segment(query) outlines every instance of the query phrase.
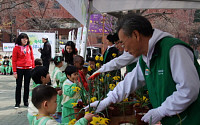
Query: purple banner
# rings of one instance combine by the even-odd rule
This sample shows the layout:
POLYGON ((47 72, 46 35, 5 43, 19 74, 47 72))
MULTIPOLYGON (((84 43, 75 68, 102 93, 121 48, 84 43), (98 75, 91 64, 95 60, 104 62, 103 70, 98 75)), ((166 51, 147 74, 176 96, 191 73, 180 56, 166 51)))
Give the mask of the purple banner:
MULTIPOLYGON (((92 14, 90 17, 89 32, 90 33, 102 33, 103 25, 103 16, 100 14, 92 14)), ((108 31, 106 31, 110 28, 108 28, 108 24, 106 24, 106 21, 105 21, 104 22, 104 27, 105 25, 104 32, 104 33, 108 33, 108 31)), ((105 16, 104 19, 105 20, 106 20, 106 18, 105 16)))

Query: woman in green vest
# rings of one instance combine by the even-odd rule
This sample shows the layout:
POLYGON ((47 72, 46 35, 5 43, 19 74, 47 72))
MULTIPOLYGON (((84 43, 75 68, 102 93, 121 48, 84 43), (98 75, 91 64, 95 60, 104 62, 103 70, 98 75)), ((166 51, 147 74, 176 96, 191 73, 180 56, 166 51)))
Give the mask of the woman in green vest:
MULTIPOLYGON (((200 107, 200 99, 199 95, 200 83, 199 77, 200 71, 199 65, 195 57, 192 49, 189 45, 182 41, 178 39, 174 38, 168 33, 161 31, 157 29, 153 29, 150 22, 145 18, 141 16, 134 14, 127 14, 119 21, 118 26, 118 31, 119 37, 125 47, 125 51, 127 51, 135 57, 140 57, 139 61, 133 71, 127 74, 124 80, 119 83, 114 90, 109 92, 107 95, 108 97, 101 101, 97 108, 96 112, 100 111, 104 109, 112 103, 116 103, 121 101, 138 88, 146 84, 149 92, 149 96, 153 109, 149 110, 142 118, 141 120, 145 122, 154 124, 161 120, 162 125, 200 125, 200 107)), ((98 101, 89 105, 92 107, 97 107, 98 101)))

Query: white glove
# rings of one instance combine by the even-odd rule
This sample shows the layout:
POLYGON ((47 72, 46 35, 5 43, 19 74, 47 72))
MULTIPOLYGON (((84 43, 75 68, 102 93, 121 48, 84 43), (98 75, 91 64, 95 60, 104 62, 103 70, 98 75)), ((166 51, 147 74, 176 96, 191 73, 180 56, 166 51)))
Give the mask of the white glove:
POLYGON ((147 112, 142 118, 141 120, 147 123, 150 123, 151 116, 152 118, 152 122, 151 120, 152 123, 150 124, 155 124, 163 118, 165 116, 161 115, 161 114, 158 109, 157 107, 156 109, 152 109, 147 112))
MULTIPOLYGON (((100 100, 100 104, 99 101, 96 101, 90 104, 90 107, 97 107, 96 111, 94 112, 99 112, 103 110, 112 103, 110 98, 106 97, 108 98, 106 98, 101 101, 100 100), (99 103, 99 105, 97 104, 99 103), (98 108, 97 106, 98 105, 98 108)), ((84 108, 87 112, 89 110, 89 105, 84 108)))

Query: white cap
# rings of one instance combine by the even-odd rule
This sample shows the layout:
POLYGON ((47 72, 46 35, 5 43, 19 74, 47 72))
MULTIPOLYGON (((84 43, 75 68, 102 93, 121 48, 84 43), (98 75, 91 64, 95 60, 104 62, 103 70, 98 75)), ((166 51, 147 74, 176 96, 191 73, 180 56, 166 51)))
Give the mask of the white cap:
POLYGON ((48 39, 48 36, 47 35, 43 35, 43 37, 41 38, 48 39))

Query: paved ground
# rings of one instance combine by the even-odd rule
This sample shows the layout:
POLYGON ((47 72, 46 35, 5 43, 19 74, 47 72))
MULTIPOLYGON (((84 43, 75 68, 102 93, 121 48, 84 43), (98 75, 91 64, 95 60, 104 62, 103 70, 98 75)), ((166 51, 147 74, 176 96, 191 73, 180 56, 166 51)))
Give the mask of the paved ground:
MULTIPOLYGON (((28 121, 26 116, 27 114, 27 108, 23 106, 23 86, 22 89, 22 98, 21 107, 18 109, 14 109, 15 101, 15 92, 16 82, 14 77, 12 76, 14 75, 5 76, 7 75, 0 75, 0 125, 28 125, 28 121)), ((50 74, 52 70, 53 66, 54 67, 51 63, 50 70, 50 74)), ((32 82, 31 80, 31 84, 32 86, 32 82)))

